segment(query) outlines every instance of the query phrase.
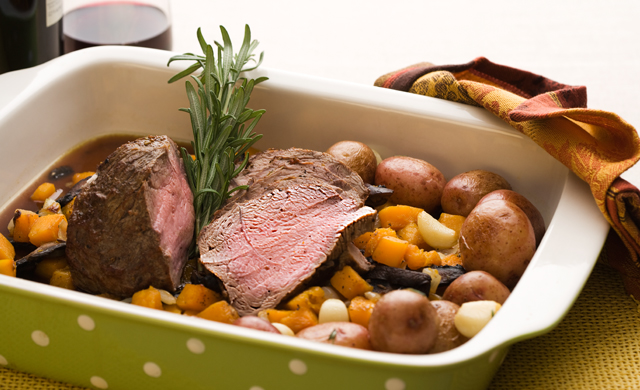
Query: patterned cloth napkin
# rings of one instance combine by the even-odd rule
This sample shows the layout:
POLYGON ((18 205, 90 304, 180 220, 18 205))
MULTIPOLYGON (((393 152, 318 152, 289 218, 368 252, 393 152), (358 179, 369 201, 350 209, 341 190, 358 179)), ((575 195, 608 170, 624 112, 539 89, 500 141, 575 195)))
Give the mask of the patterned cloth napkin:
POLYGON ((634 128, 615 113, 587 108, 586 87, 565 85, 529 72, 493 63, 481 57, 465 64, 440 66, 429 63, 421 63, 381 76, 374 84, 378 86, 483 107, 529 137, 583 180, 588 183, 599 208, 612 227, 605 246, 609 264, 620 272, 627 290, 636 300, 640 300, 640 193, 635 185, 621 178, 621 174, 634 165, 640 158, 640 141, 634 128))

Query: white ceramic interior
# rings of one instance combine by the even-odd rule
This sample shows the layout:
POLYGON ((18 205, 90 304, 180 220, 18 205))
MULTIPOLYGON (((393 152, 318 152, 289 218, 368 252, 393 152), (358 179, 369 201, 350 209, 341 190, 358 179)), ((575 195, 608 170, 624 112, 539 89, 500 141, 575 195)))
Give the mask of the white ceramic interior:
MULTIPOLYGON (((338 140, 353 139, 368 143, 384 157, 406 155, 424 159, 439 168, 447 178, 470 169, 487 169, 501 174, 540 209, 548 228, 547 232, 531 264, 503 308, 479 335, 455 350, 435 355, 407 356, 346 349, 289 339, 258 336, 243 329, 229 330, 214 323, 195 326, 276 344, 292 345, 369 362, 420 367, 456 365, 524 339, 545 333, 560 321, 579 294, 596 260, 609 228, 596 206, 587 186, 530 140, 483 109, 406 93, 261 68, 253 76, 268 76, 270 80, 258 86, 252 95, 251 106, 268 110, 257 129, 265 136, 256 146, 260 148, 293 146, 324 150, 338 140)), ((0 205, 4 205, 69 149, 96 136, 112 133, 165 134, 183 141, 192 138, 188 115, 177 110, 188 105, 183 81, 170 85, 165 82, 185 64, 165 67, 171 53, 147 49, 123 47, 100 47, 75 52, 38 67, 0 76, 0 198, 0 205)), ((63 301, 103 306, 115 311, 133 312, 127 305, 56 288, 16 279, 1 278, 0 283, 13 290, 33 289, 63 301)), ((181 326, 190 320, 172 314, 137 311, 138 315, 181 326)))

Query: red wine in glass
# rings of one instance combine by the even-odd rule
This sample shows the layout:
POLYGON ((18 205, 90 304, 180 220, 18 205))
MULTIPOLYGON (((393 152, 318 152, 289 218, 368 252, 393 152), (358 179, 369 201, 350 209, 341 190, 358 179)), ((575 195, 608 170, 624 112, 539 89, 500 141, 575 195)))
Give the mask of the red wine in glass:
POLYGON ((161 9, 152 5, 135 2, 112 2, 104 1, 89 4, 73 10, 63 16, 63 40, 65 53, 84 48, 101 45, 118 45, 137 46, 168 50, 171 50, 171 25, 168 15, 161 9))

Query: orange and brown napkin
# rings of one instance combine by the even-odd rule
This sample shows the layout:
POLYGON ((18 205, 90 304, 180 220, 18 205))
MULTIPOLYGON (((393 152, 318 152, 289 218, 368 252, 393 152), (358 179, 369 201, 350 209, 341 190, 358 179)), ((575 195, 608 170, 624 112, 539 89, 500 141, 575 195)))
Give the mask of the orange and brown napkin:
POLYGON ((555 158, 561 162, 589 185, 598 206, 616 233, 610 233, 605 245, 610 265, 620 272, 627 290, 636 300, 640 300, 640 192, 636 186, 619 177, 640 159, 640 141, 634 128, 614 113, 587 108, 586 88, 582 86, 568 86, 529 72, 493 63, 482 57, 465 64, 440 66, 427 63, 420 63, 382 76, 375 81, 376 86, 414 93, 482 107, 495 114, 517 130, 528 136, 555 158))

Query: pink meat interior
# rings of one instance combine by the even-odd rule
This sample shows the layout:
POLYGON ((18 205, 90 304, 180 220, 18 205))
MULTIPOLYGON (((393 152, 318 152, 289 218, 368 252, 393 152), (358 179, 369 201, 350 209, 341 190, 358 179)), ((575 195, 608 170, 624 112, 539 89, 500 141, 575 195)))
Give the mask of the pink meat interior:
POLYGON ((297 186, 282 190, 277 190, 259 199, 239 204, 237 212, 226 213, 218 222, 217 234, 209 244, 213 249, 202 256, 202 262, 218 276, 223 275, 232 303, 236 300, 245 300, 246 305, 256 308, 273 299, 280 299, 282 291, 309 277, 326 258, 328 254, 335 246, 343 230, 368 212, 360 209, 356 201, 351 199, 343 199, 333 190, 325 187, 297 186))

